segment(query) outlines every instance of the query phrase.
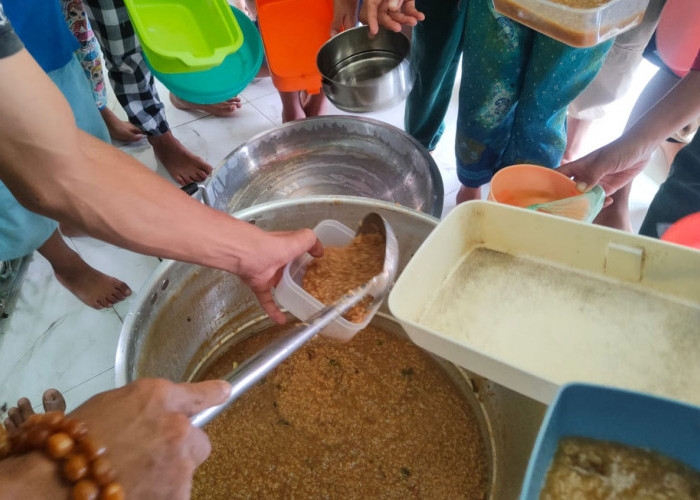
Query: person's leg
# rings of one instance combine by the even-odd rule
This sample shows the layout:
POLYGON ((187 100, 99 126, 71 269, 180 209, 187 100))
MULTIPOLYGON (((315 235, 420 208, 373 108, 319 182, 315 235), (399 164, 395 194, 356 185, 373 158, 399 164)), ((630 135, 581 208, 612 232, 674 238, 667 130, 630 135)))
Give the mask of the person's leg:
POLYGON ((196 110, 205 112, 218 117, 228 117, 233 115, 235 111, 241 107, 241 99, 237 96, 222 102, 211 104, 199 104, 184 100, 170 92, 169 96, 172 103, 176 108, 184 110, 196 110))
POLYGON ((89 19, 102 48, 111 83, 117 98, 125 110, 131 122, 145 132, 157 158, 177 183, 182 184, 204 180, 213 169, 203 160, 190 152, 175 138, 170 130, 165 116, 164 107, 157 94, 154 78, 144 60, 123 0, 85 0, 89 19))
POLYGON ((84 303, 96 309, 110 307, 116 303, 121 301, 131 294, 130 288, 123 282, 98 271, 90 266, 75 252, 67 245, 58 231, 54 232, 38 249, 38 252, 49 261, 59 282, 84 303))
POLYGON ((328 102, 322 89, 321 91, 316 94, 309 94, 303 93, 302 105, 304 112, 307 117, 320 116, 327 114, 328 102))
POLYGON ((571 47, 539 33, 535 33, 531 44, 532 49, 528 58, 523 86, 514 115, 514 120, 509 142, 501 160, 500 167, 522 163, 530 163, 555 168, 560 165, 566 145, 566 117, 567 107, 586 87, 594 78, 600 69, 613 42, 612 40, 584 49, 571 47))
POLYGON ((413 29, 410 57, 417 74, 414 85, 406 100, 405 117, 405 130, 429 150, 433 150, 437 145, 444 130, 443 120, 449 105, 462 48, 462 41, 467 5, 466 0, 417 0, 416 7, 425 14, 426 18, 413 29))
POLYGON ((661 12, 666 0, 650 0, 644 16, 639 25, 617 36, 600 71, 591 83, 571 104, 568 109, 567 130, 567 144, 563 161, 568 163, 590 152, 583 149, 585 135, 595 120, 602 118, 606 115, 606 107, 624 95, 629 88, 637 68, 642 60, 644 51, 656 28, 661 12))
MULTIPOLYGON (((32 405, 28 398, 20 398, 17 403, 17 407, 11 407, 7 413, 7 418, 4 419, 3 424, 8 432, 12 432, 15 430, 34 413, 32 405)), ((43 393, 42 398, 43 408, 46 413, 56 411, 61 412, 65 412, 66 408, 66 402, 61 393, 55 389, 48 389, 43 393)))
POLYGON ((533 31, 495 12, 489 0, 470 0, 465 27, 462 63, 462 81, 460 86, 456 144, 457 171, 460 182, 468 188, 475 188, 489 182, 501 161, 501 157, 510 137, 515 107, 519 99, 533 35, 533 31))
POLYGON ((306 117, 301 100, 300 92, 285 92, 279 91, 282 104, 282 119, 283 123, 305 118, 306 117))

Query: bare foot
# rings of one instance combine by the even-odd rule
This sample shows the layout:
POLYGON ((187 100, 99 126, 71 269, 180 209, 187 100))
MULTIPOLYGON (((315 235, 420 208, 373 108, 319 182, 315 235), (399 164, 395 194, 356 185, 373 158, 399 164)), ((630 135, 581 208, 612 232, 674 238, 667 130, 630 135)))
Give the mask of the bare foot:
POLYGON ((304 93, 302 95, 302 105, 304 112, 307 117, 324 115, 327 113, 328 103, 322 90, 318 93, 309 95, 304 93))
POLYGON ((211 172, 213 168, 199 157, 193 154, 184 147, 173 135, 170 130, 164 134, 156 136, 149 136, 148 140, 154 149, 155 154, 157 158, 163 165, 176 182, 183 185, 193 182, 197 182, 204 181, 211 172))
POLYGON ((59 282, 84 303, 96 309, 100 309, 111 306, 123 300, 131 294, 131 290, 124 282, 98 271, 87 264, 78 254, 68 247, 57 230, 49 238, 38 250, 50 263, 59 282))
POLYGON ((109 108, 106 107, 99 111, 107 127, 110 137, 114 140, 128 142, 135 142, 140 140, 145 136, 139 128, 127 121, 120 120, 109 108))
POLYGON ((170 95, 170 100, 176 108, 184 110, 197 110, 205 112, 218 117, 227 117, 233 115, 234 112, 241 107, 241 101, 239 97, 235 97, 219 103, 211 104, 200 104, 194 103, 181 99, 171 92, 170 95))
MULTIPOLYGON (((20 398, 17 403, 17 407, 13 407, 8 410, 8 417, 2 422, 8 432, 12 432, 16 429, 34 413, 31 403, 28 398, 20 398)), ((45 413, 54 411, 65 412, 66 406, 65 400, 60 392, 55 389, 48 389, 43 394, 42 400, 45 413)))
POLYGON ((459 204, 468 201, 481 199, 481 188, 472 188, 465 186, 461 186, 456 196, 456 204, 459 204))
POLYGON ((283 108, 282 113, 282 119, 283 123, 300 119, 307 118, 301 102, 300 92, 279 92, 281 99, 283 108))

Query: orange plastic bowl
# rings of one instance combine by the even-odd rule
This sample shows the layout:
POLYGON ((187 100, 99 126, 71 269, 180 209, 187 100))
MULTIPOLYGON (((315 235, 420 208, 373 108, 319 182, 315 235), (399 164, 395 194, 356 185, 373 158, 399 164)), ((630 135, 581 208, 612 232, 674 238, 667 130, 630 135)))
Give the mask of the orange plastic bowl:
POLYGON ((698 212, 684 217, 675 223, 661 236, 661 240, 686 246, 700 250, 700 212, 698 212))
POLYGON ((579 195, 581 194, 576 187, 576 183, 564 175, 552 169, 535 165, 522 164, 507 167, 498 171, 492 178, 488 198, 490 200, 505 204, 521 207, 526 207, 536 204, 549 202, 579 195))

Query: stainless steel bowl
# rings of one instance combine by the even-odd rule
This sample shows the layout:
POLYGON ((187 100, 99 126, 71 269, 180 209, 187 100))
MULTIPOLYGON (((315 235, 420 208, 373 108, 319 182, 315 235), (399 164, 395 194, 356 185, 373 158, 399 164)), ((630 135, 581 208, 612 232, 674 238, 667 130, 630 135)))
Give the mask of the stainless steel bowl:
POLYGON ((397 128, 379 121, 363 118, 344 116, 323 116, 288 123, 269 130, 247 141, 230 153, 214 171, 205 188, 206 202, 216 209, 230 213, 255 205, 273 200, 322 195, 356 196, 393 202, 440 217, 442 211, 444 192, 440 171, 428 151, 413 138, 397 128))
MULTIPOLYGON (((199 370, 239 338, 263 331, 270 324, 251 291, 236 277, 225 272, 184 263, 169 261, 161 264, 136 297, 124 322, 118 346, 115 370, 116 384, 121 385, 142 377, 163 377, 178 381, 190 380, 199 370)), ((545 408, 542 404, 443 361, 450 376, 468 393, 476 413, 481 416, 486 440, 491 449, 493 484, 490 500, 510 500, 517 497, 527 463, 545 408)), ((400 247, 399 271, 403 269, 410 258, 438 222, 435 218, 391 203, 348 197, 325 197, 270 202, 238 212, 234 216, 268 230, 283 230, 315 226, 320 220, 332 218, 352 227, 367 213, 374 211, 385 217, 395 231, 400 247)), ((379 327, 401 331, 401 327, 390 317, 387 307, 382 306, 379 327)))
POLYGON ((343 110, 351 112, 363 112, 376 111, 393 106, 404 100, 410 91, 415 78, 415 73, 409 59, 410 43, 404 34, 381 29, 376 36, 370 38, 368 26, 361 26, 344 31, 332 38, 323 45, 317 56, 317 65, 322 75, 322 84, 325 94, 334 105, 343 110))

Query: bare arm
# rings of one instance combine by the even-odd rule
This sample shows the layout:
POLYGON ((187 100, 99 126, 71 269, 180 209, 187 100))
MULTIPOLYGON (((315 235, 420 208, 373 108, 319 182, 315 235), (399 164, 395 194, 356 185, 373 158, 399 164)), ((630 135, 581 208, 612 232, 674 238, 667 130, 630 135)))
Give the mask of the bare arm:
POLYGON ((655 149, 665 140, 700 115, 700 71, 690 71, 670 92, 645 114, 628 130, 620 138, 580 159, 563 166, 558 170, 581 183, 581 187, 586 188, 599 184, 605 189, 607 195, 611 195, 619 189, 628 184, 644 168, 655 149))
POLYGON ((70 108, 62 95, 26 51, 22 51, 0 61, 0 177, 21 203, 31 210, 60 221, 66 221, 99 239, 142 253, 180 260, 222 269, 239 275, 253 288, 266 311, 276 320, 283 321, 283 317, 274 304, 269 290, 280 268, 297 255, 310 251, 317 255, 323 251, 312 231, 307 229, 289 233, 268 233, 197 202, 124 153, 77 129, 70 108))

